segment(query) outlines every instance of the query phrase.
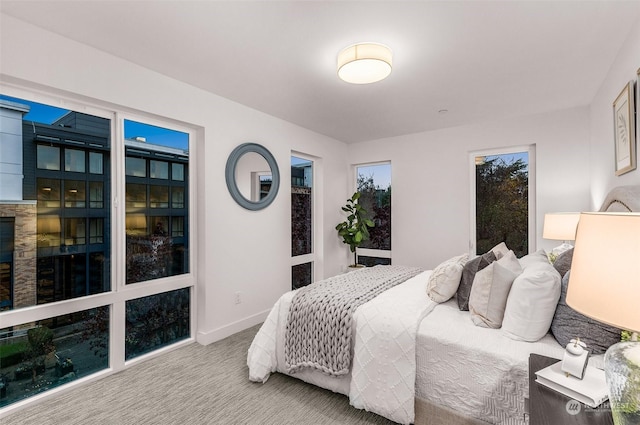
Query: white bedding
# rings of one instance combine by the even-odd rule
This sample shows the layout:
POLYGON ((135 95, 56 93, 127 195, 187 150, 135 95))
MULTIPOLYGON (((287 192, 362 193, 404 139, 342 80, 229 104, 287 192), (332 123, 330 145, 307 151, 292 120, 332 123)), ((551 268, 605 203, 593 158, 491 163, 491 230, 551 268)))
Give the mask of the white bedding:
MULTIPOLYGON (((474 325, 468 312, 458 310, 457 301, 453 299, 437 306, 419 328, 417 338, 417 371, 416 396, 442 406, 447 406, 464 415, 502 425, 525 424, 524 400, 528 395, 528 361, 530 352, 561 359, 564 351, 550 333, 534 343, 510 339, 498 329, 482 328, 474 325)), ((591 357, 590 364, 602 368, 602 355, 591 357)))
MULTIPOLYGON (((306 382, 350 396, 351 405, 374 412, 400 423, 412 423, 414 418, 415 378, 415 335, 420 321, 436 305, 426 297, 425 290, 430 271, 420 274, 386 291, 356 310, 352 326, 354 333, 353 343, 354 359, 351 373, 340 377, 334 377, 312 370, 304 370, 291 375, 306 382), (372 330, 378 328, 377 333, 372 330)), ((275 371, 287 374, 284 358, 284 340, 288 310, 295 291, 283 295, 276 303, 249 348, 247 360, 250 380, 265 383, 270 374, 275 371)))
MULTIPOLYGON (((463 415, 502 425, 524 425, 524 400, 528 395, 528 359, 531 352, 561 359, 564 350, 549 333, 536 343, 512 340, 497 329, 482 328, 474 325, 468 312, 459 310, 455 299, 437 305, 426 297, 426 283, 431 271, 427 271, 383 293, 356 310, 352 327, 355 334, 353 340, 355 355, 351 373, 338 377, 330 376, 315 370, 299 371, 292 376, 323 388, 349 396, 352 405, 372 411, 400 423, 410 423, 414 421, 413 402, 414 396, 454 410, 463 415), (376 326, 384 331, 376 336, 371 327, 376 326), (391 316, 397 316, 392 327, 391 316)), ((295 290, 283 295, 275 304, 248 351, 247 361, 251 381, 266 382, 271 372, 287 373, 284 358, 284 340, 288 310, 295 290)), ((602 367, 602 355, 590 359, 591 366, 602 367)))

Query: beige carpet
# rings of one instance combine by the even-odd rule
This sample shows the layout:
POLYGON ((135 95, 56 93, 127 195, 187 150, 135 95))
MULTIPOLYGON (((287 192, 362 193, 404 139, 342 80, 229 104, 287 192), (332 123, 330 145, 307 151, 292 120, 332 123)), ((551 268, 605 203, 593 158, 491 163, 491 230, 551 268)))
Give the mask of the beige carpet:
POLYGON ((394 424, 380 416, 351 407, 346 396, 324 390, 280 374, 273 374, 265 385, 249 382, 246 361, 247 349, 259 327, 254 327, 208 346, 202 346, 195 343, 85 386, 80 387, 52 399, 20 411, 2 420, 2 425, 60 425, 129 424, 133 425, 154 424, 310 424, 394 424))

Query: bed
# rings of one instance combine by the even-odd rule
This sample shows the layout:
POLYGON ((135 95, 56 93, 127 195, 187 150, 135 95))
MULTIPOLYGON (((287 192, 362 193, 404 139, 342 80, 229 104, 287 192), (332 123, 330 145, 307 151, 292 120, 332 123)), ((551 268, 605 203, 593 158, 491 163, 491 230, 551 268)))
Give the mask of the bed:
MULTIPOLYGON (((432 424, 492 424, 519 425, 528 423, 524 399, 528 396, 528 359, 531 352, 561 359, 564 346, 550 333, 551 321, 522 326, 522 320, 530 320, 517 303, 514 287, 526 294, 521 282, 510 289, 506 308, 503 325, 500 329, 476 325, 479 318, 493 326, 491 321, 472 309, 472 313, 460 310, 461 292, 450 298, 427 296, 426 290, 441 266, 425 271, 399 266, 378 266, 326 279, 328 288, 340 288, 351 280, 370 280, 381 274, 385 276, 400 275, 404 277, 355 307, 340 336, 342 352, 347 349, 352 357, 346 370, 340 348, 332 347, 331 361, 304 352, 302 361, 293 355, 292 340, 306 339, 297 337, 292 317, 298 309, 297 293, 305 288, 286 293, 276 302, 249 349, 247 359, 250 380, 264 383, 272 372, 284 373, 310 383, 347 396, 354 407, 369 410, 399 423, 432 424), (336 358, 343 362, 337 367, 331 366, 336 358)), ((540 297, 545 304, 541 307, 531 306, 532 310, 541 311, 553 304, 554 311, 561 297, 560 272, 547 270, 545 251, 537 251, 513 263, 513 259, 494 260, 498 265, 510 260, 514 267, 521 267, 517 278, 530 283, 525 276, 545 277, 546 295, 540 297)), ((601 211, 640 211, 640 186, 626 186, 613 189, 603 203, 601 211)), ((602 355, 594 355, 589 362, 597 367, 602 365, 602 355)), ((317 321, 328 315, 323 312, 310 313, 317 321)), ((502 258, 508 252, 502 247, 496 247, 502 258)), ((471 262, 461 256, 456 258, 459 263, 471 262)), ((314 339, 321 339, 316 328, 314 339)), ((503 270, 496 265, 492 270, 503 270)))

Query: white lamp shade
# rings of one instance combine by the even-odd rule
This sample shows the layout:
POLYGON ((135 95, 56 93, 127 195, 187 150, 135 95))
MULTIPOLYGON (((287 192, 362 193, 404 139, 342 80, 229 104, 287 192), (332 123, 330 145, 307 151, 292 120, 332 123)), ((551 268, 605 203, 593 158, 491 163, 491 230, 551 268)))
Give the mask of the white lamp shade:
POLYGON ((640 331, 640 252, 640 213, 581 213, 578 227, 567 294, 567 304, 575 310, 601 322, 623 329, 634 331, 640 331))
POLYGON ((358 43, 344 49, 338 54, 337 63, 337 68, 338 76, 344 81, 355 84, 366 84, 376 82, 385 78, 391 73, 392 67, 392 52, 388 47, 381 44, 373 43, 358 43))
POLYGON ((544 239, 571 241, 576 240, 576 230, 580 216, 576 211, 575 213, 547 213, 544 218, 543 235, 544 239))

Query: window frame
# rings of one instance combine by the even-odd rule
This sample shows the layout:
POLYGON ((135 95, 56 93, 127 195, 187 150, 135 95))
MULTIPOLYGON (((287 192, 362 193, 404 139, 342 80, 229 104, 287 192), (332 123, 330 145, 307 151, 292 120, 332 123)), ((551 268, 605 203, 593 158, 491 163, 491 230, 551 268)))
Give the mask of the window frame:
POLYGON ((112 226, 110 274, 111 278, 110 290, 106 292, 0 312, 3 328, 11 327, 104 306, 109 307, 109 359, 107 368, 28 398, 0 408, 0 418, 26 406, 50 398, 89 382, 95 381, 149 359, 196 341, 197 323, 197 281, 194 261, 198 254, 197 209, 197 188, 194 177, 197 173, 198 126, 168 118, 158 119, 144 112, 125 112, 125 108, 105 103, 75 100, 81 96, 57 94, 44 91, 37 91, 25 86, 8 84, 3 86, 2 93, 8 96, 89 114, 110 120, 110 153, 111 185, 110 214, 112 226), (134 285, 126 285, 125 240, 125 214, 126 210, 125 193, 125 158, 124 119, 141 122, 183 132, 189 134, 189 160, 187 201, 189 226, 189 271, 183 274, 138 283, 134 285), (190 320, 189 337, 129 360, 125 360, 126 301, 183 288, 190 288, 190 320))
MULTIPOLYGON (((322 162, 321 158, 315 156, 292 150, 289 156, 289 187, 291 187, 290 165, 291 157, 294 157, 312 162, 312 179, 311 186, 312 190, 311 205, 312 222, 311 243, 311 252, 307 254, 296 255, 296 256, 291 255, 291 268, 302 264, 311 263, 311 282, 315 282, 324 278, 322 263, 322 240, 317 236, 322 234, 322 225, 319 217, 322 217, 322 198, 319 194, 321 189, 322 162)), ((291 211, 291 200, 289 206, 289 211, 291 211)), ((289 240, 291 244, 291 233, 289 240)), ((288 228, 291 229, 291 223, 288 228)), ((291 252, 291 247, 288 251, 291 252)))
MULTIPOLYGON (((389 259, 391 263, 393 260, 393 218, 393 209, 394 198, 392 189, 391 202, 391 240, 392 238, 391 245, 392 249, 388 250, 381 249, 365 248, 357 247, 357 257, 363 256, 389 259)), ((361 167, 388 165, 391 171, 391 187, 393 187, 393 166, 391 160, 385 160, 383 161, 367 162, 352 164, 352 171, 354 192, 358 190, 357 180, 358 182, 358 168, 361 167)))
POLYGON ((536 251, 536 154, 536 144, 529 145, 522 145, 499 148, 491 148, 472 151, 469 151, 470 201, 470 219, 469 226, 470 232, 469 236, 468 251, 470 258, 477 256, 475 252, 477 244, 476 235, 476 167, 475 158, 478 156, 489 156, 506 155, 518 153, 527 152, 528 156, 528 249, 530 254, 536 251))

